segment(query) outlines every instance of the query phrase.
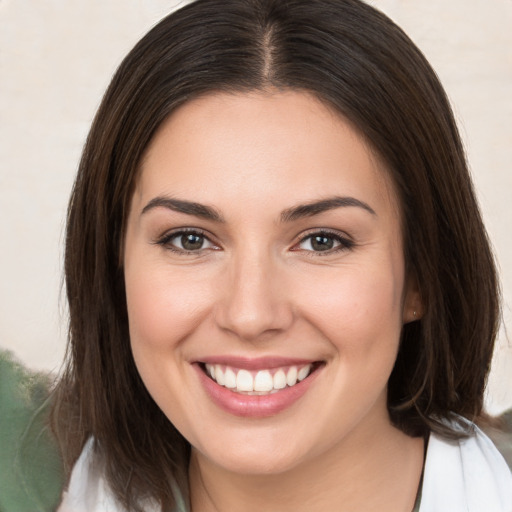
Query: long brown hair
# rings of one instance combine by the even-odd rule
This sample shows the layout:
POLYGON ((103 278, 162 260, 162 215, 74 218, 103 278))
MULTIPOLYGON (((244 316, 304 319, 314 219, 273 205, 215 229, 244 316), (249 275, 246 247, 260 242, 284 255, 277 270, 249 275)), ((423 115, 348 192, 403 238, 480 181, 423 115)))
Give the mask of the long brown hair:
POLYGON ((397 362, 390 379, 388 404, 392 421, 405 432, 417 436, 431 431, 458 437, 457 414, 473 420, 482 413, 483 395, 499 318, 499 294, 493 258, 479 212, 458 131, 445 92, 423 55, 400 29, 384 15, 358 0, 197 0, 164 19, 143 38, 122 62, 102 101, 85 146, 68 211, 65 262, 66 286, 70 315, 67 367, 57 389, 53 420, 69 469, 91 435, 111 488, 126 507, 137 510, 140 497, 152 497, 168 508, 173 504, 172 479, 184 486, 190 447, 150 397, 137 372, 130 349, 122 263, 123 233, 133 188, 144 152, 159 126, 180 105, 208 92, 289 89, 309 91, 338 111, 359 130, 389 169, 401 201, 405 254, 408 270, 417 280, 425 310, 422 319, 404 326, 397 362))

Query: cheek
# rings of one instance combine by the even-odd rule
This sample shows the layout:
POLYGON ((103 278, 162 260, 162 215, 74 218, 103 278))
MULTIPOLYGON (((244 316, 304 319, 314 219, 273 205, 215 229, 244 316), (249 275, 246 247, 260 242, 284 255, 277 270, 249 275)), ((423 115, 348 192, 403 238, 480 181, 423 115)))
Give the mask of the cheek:
POLYGON ((128 267, 125 272, 127 304, 131 341, 134 352, 143 347, 164 351, 179 344, 194 328, 205 314, 211 301, 208 290, 205 286, 201 286, 190 273, 176 271, 172 272, 167 268, 153 267, 147 264, 138 266, 134 261, 133 271, 128 267))
POLYGON ((132 352, 137 369, 148 391, 163 412, 180 431, 190 430, 188 409, 190 402, 189 390, 184 385, 188 378, 186 361, 187 341, 205 316, 211 301, 208 290, 193 276, 184 271, 175 270, 171 272, 168 266, 156 265, 147 259, 137 261, 131 254, 132 260, 125 267, 125 278, 130 337, 132 352))
POLYGON ((352 352, 381 351, 390 345, 397 349, 402 325, 402 307, 403 277, 402 272, 396 273, 383 265, 373 269, 367 266, 345 267, 335 274, 331 274, 324 282, 321 278, 303 284, 302 308, 311 323, 317 326, 337 349, 346 355, 352 352))

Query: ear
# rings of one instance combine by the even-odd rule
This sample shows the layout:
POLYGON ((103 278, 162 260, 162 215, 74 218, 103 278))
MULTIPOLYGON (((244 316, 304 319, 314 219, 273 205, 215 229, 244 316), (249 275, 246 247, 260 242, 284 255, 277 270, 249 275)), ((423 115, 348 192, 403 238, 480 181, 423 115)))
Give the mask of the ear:
POLYGON ((405 293, 403 307, 403 324, 415 321, 421 319, 424 313, 424 308, 416 276, 411 274, 407 279, 406 286, 404 291, 405 293))

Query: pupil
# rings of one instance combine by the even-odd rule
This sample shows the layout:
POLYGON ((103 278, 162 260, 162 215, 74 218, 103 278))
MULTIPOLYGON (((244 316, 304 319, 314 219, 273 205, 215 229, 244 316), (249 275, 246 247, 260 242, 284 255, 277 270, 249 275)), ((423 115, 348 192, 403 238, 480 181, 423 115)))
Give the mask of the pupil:
POLYGON ((318 235, 320 236, 314 236, 311 243, 314 250, 319 251, 324 251, 329 250, 333 248, 334 242, 332 238, 330 237, 324 236, 318 235))
POLYGON ((181 237, 181 241, 182 245, 185 250, 196 250, 201 248, 203 244, 203 237, 195 234, 186 234, 181 237))

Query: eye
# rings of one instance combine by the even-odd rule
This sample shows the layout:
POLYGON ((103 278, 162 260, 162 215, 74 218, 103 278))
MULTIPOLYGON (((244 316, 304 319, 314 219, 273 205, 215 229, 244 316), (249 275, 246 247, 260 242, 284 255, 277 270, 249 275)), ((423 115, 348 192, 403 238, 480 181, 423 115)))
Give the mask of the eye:
POLYGON ((196 231, 179 231, 164 235, 161 239, 156 243, 176 252, 186 253, 199 252, 206 249, 218 249, 218 247, 209 240, 203 233, 196 231))
POLYGON ((354 246, 354 242, 338 234, 323 231, 321 232, 317 232, 310 234, 305 237, 296 245, 294 250, 301 250, 320 253, 322 252, 327 253, 336 252, 342 250, 350 249, 354 246))

